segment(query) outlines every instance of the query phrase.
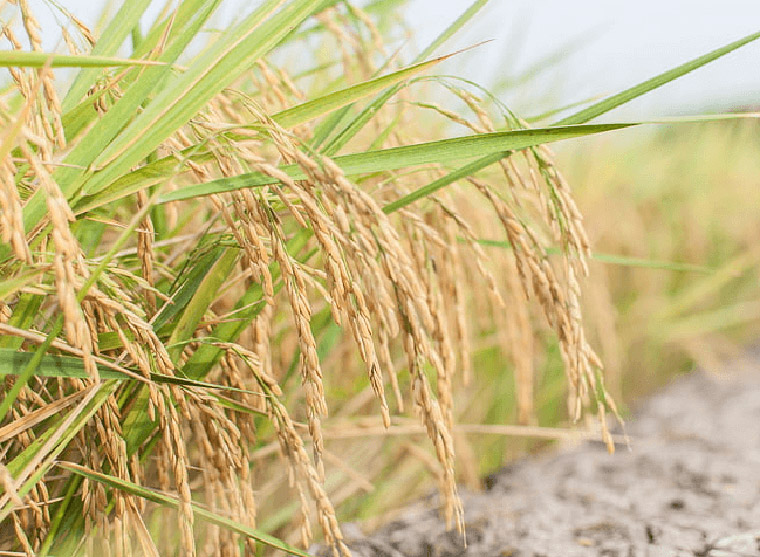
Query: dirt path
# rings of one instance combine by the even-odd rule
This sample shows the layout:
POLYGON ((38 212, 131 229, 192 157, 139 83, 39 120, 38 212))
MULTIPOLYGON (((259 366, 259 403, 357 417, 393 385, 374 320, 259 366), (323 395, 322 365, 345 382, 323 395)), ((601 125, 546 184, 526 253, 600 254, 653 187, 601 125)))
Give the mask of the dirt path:
POLYGON ((435 497, 416 505, 371 537, 363 537, 358 528, 349 524, 345 534, 356 557, 442 557, 465 556, 501 557, 646 556, 694 556, 717 557, 760 556, 760 354, 755 354, 752 371, 718 376, 700 372, 681 379, 644 403, 628 426, 633 452, 623 449, 611 457, 600 443, 592 442, 535 459, 519 461, 489 479, 489 489, 482 493, 463 492, 467 529, 467 548, 456 532, 445 532, 435 507, 435 497))

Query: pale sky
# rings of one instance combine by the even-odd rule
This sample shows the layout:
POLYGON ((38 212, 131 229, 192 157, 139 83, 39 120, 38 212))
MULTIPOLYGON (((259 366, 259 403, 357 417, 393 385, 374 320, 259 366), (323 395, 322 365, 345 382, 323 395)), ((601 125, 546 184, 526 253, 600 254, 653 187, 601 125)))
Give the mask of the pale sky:
MULTIPOLYGON (((469 60, 458 69, 480 81, 516 75, 548 56, 574 43, 579 47, 565 62, 544 73, 541 79, 501 97, 507 104, 530 105, 530 99, 546 97, 549 106, 559 106, 596 95, 614 93, 735 40, 760 30, 760 1, 756 0, 535 0, 492 0, 479 15, 470 31, 452 45, 461 47, 489 37, 497 40, 467 54, 469 60)), ((722 109, 735 102, 760 104, 760 44, 759 40, 618 110, 615 116, 671 115, 713 107, 722 109)), ((431 37, 457 15, 470 1, 412 0, 410 20, 425 22, 418 26, 420 36, 431 37)))
MULTIPOLYGON (((444 54, 486 39, 494 40, 439 66, 437 72, 462 75, 485 85, 514 78, 547 57, 564 52, 568 54, 559 65, 546 69, 537 79, 509 88, 500 96, 510 107, 526 117, 537 110, 550 109, 594 96, 614 93, 672 67, 760 29, 760 0, 564 0, 491 0, 464 32, 437 54, 444 54)), ((713 108, 722 110, 737 103, 760 105, 760 44, 759 40, 609 115, 608 119, 632 118, 682 114, 713 108)), ((408 19, 416 34, 419 46, 423 47, 470 5, 471 0, 410 0, 408 19)), ((57 0, 87 23, 93 23, 101 10, 103 0, 57 0)), ((256 5, 250 0, 226 0, 226 14, 233 14, 242 6, 256 5)), ((51 13, 42 0, 30 0, 45 25, 45 15, 51 13)))

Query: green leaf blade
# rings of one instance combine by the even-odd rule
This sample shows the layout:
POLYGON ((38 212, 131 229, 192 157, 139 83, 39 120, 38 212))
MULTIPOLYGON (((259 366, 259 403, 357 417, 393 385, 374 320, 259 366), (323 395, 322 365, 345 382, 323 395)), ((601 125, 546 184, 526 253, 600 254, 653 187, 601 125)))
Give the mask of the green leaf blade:
MULTIPOLYGON (((377 172, 427 164, 438 164, 510 150, 518 150, 546 143, 627 128, 638 124, 632 123, 603 124, 515 130, 504 132, 496 132, 455 138, 335 157, 334 161, 348 175, 377 172)), ((216 180, 202 184, 189 186, 161 196, 157 203, 163 203, 269 184, 276 183, 275 179, 259 173, 250 173, 235 177, 216 180)), ((293 179, 302 179, 306 176, 297 164, 280 167, 293 179)))
MULTIPOLYGON (((149 4, 151 0, 133 0, 128 2, 124 2, 115 16, 110 22, 94 46, 91 55, 96 56, 114 56, 126 38, 130 30, 139 24, 140 18, 149 4)), ((63 113, 69 112, 82 98, 95 82, 99 74, 96 69, 88 68, 78 74, 71 85, 62 103, 63 113)))
POLYGON ((559 121, 555 125, 568 125, 585 123, 615 108, 666 84, 711 62, 747 44, 760 38, 760 32, 756 32, 681 65, 658 75, 637 85, 596 103, 589 107, 559 121))
POLYGON ((445 60, 449 56, 445 56, 430 61, 414 65, 381 77, 369 80, 293 107, 275 114, 272 119, 280 125, 286 128, 291 128, 343 107, 393 85, 403 82, 445 60))
MULTIPOLYGON (((180 499, 107 474, 99 473, 73 463, 61 462, 58 466, 89 479, 169 508, 178 509, 180 505, 180 499)), ((291 546, 279 539, 206 509, 192 502, 193 515, 203 520, 274 548, 301 557, 311 557, 308 553, 291 546)))
POLYGON ((0 67, 21 67, 40 68, 44 67, 61 68, 67 67, 74 68, 99 68, 133 66, 164 66, 161 62, 145 60, 135 60, 104 56, 86 55, 67 55, 51 53, 15 51, 0 51, 0 67))

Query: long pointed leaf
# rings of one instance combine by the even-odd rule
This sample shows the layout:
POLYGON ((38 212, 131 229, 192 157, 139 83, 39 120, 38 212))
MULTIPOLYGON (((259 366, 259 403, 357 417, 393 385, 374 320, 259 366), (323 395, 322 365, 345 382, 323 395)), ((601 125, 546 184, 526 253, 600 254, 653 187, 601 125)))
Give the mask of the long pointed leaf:
POLYGON ((127 66, 151 66, 166 65, 160 62, 143 60, 135 60, 103 56, 85 55, 65 55, 52 53, 15 51, 0 51, 0 67, 26 67, 41 68, 47 66, 55 68, 65 67, 96 68, 127 66))
MULTIPOLYGON (((527 129, 467 136, 364 153, 359 153, 337 157, 333 160, 348 175, 354 174, 385 171, 411 166, 436 163, 445 163, 453 160, 471 158, 481 155, 510 150, 516 150, 556 141, 626 128, 637 124, 623 123, 558 127, 554 128, 527 129)), ((202 184, 189 186, 159 197, 159 203, 163 203, 250 187, 276 183, 275 179, 260 173, 250 173, 235 177, 221 179, 202 184)), ((302 169, 296 165, 288 165, 280 168, 294 179, 302 179, 306 177, 302 169)))
MULTIPOLYGON (((117 388, 119 381, 112 380, 94 387, 95 393, 89 400, 85 399, 84 404, 73 408, 60 427, 65 426, 61 432, 60 428, 52 428, 44 434, 6 466, 14 479, 36 461, 40 459, 39 453, 56 434, 59 438, 52 449, 44 455, 40 464, 26 479, 18 490, 18 495, 23 498, 40 481, 76 434, 82 429, 92 416, 106 401, 117 388)), ((0 522, 5 520, 12 508, 8 504, 0 512, 0 522)))
MULTIPOLYGON (((710 274, 715 273, 717 270, 708 267, 687 263, 672 261, 657 260, 596 252, 591 253, 591 259, 604 263, 616 265, 642 268, 686 272, 692 272, 710 274)), ((507 241, 483 239, 478 239, 477 242, 484 246, 512 249, 512 245, 507 241)), ((550 247, 546 249, 546 253, 551 254, 563 254, 562 249, 554 247, 550 247)))
POLYGON ((582 124, 663 85, 668 83, 717 59, 747 44, 760 38, 760 32, 757 32, 701 56, 619 93, 596 103, 589 107, 559 121, 556 125, 582 124))
MULTIPOLYGON (((123 3, 117 14, 113 17, 99 39, 94 46, 92 52, 92 56, 114 56, 132 28, 139 23, 140 18, 151 0, 132 0, 123 3)), ((98 71, 93 69, 85 69, 78 74, 71 85, 62 103, 62 107, 64 114, 74 107, 94 83, 98 75, 98 71)))
MULTIPOLYGON (((332 156, 341 150, 369 121, 379 109, 398 92, 400 85, 395 85, 380 94, 353 119, 322 151, 325 155, 332 156)), ((472 4, 434 40, 420 54, 414 61, 421 62, 430 56, 471 20, 479 10, 487 4, 488 0, 474 0, 472 4)))
POLYGON ((262 17, 280 3, 269 0, 243 22, 223 35, 224 39, 219 41, 195 60, 190 68, 159 91, 154 100, 124 131, 118 140, 111 143, 95 161, 95 165, 104 169, 92 175, 85 187, 85 194, 99 191, 149 154, 172 133, 196 114, 210 99, 233 81, 255 61, 272 49, 291 31, 319 7, 321 0, 294 0, 267 20, 262 22, 262 17))
POLYGON ((285 128, 290 128, 318 117, 368 96, 388 87, 407 80, 452 56, 454 54, 440 57, 433 60, 408 67, 393 73, 369 80, 301 104, 280 112, 272 116, 273 120, 285 128))
MULTIPOLYGON (((211 304, 219 296, 219 289, 228 279, 230 273, 238 258, 239 250, 228 248, 219 258, 202 280, 192 298, 182 312, 169 340, 169 345, 175 345, 183 343, 191 338, 201 320, 211 304)), ((175 361, 182 352, 182 346, 170 347, 170 354, 175 361)))
MULTIPOLYGON (((99 473, 87 468, 68 462, 59 462, 58 466, 94 481, 102 483, 111 487, 172 509, 178 509, 180 504, 179 499, 110 475, 99 473)), ((308 553, 291 546, 281 540, 211 511, 193 503, 192 507, 194 516, 205 521, 282 551, 301 557, 310 557, 308 553)))
POLYGON ((451 184, 456 181, 471 175, 488 166, 509 155, 511 151, 495 152, 460 168, 401 198, 389 203, 383 207, 383 212, 389 214, 431 194, 444 187, 451 184))
MULTIPOLYGON (((39 377, 54 378, 74 378, 85 379, 89 377, 85 370, 81 358, 46 354, 42 358, 34 374, 39 377)), ((204 382, 177 376, 169 376, 157 373, 151 373, 150 380, 157 383, 241 393, 253 394, 257 392, 235 387, 204 382)), ((32 359, 34 353, 4 349, 0 349, 0 376, 12 375, 19 375, 32 359)), ((101 364, 97 366, 98 374, 101 379, 135 380, 136 372, 132 372, 128 375, 116 369, 110 368, 101 364)))

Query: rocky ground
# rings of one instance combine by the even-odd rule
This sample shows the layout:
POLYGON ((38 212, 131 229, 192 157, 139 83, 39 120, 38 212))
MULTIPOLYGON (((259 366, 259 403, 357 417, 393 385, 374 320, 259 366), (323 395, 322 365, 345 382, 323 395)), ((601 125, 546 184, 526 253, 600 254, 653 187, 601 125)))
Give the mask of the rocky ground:
POLYGON ((760 556, 760 352, 748 371, 717 373, 698 372, 681 379, 642 404, 626 428, 632 439, 631 452, 623 448, 610 456, 602 444, 595 442, 516 462, 488 479, 486 492, 476 493, 463 490, 467 543, 455 532, 446 532, 437 511, 435 497, 422 501, 370 536, 364 536, 357 525, 346 525, 345 532, 355 557, 443 557, 466 556, 500 557, 647 556, 693 556, 716 557, 760 556))

